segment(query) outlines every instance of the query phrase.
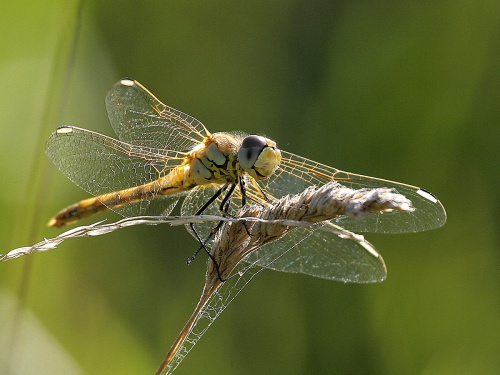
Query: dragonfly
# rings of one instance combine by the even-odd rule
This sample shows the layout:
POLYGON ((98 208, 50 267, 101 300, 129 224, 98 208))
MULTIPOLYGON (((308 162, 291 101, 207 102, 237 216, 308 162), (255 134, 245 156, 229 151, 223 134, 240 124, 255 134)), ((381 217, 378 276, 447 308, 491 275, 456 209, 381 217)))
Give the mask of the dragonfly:
MULTIPOLYGON (((111 125, 118 139, 74 126, 62 126, 52 133, 46 145, 46 153, 55 165, 73 182, 92 196, 63 209, 47 223, 51 227, 61 227, 106 210, 111 210, 125 217, 169 215, 182 197, 181 215, 220 214, 231 216, 240 208, 249 204, 269 205, 287 194, 296 194, 311 186, 321 186, 333 180, 353 189, 390 188, 411 200, 414 210, 410 212, 389 212, 374 213, 361 220, 348 216, 340 216, 332 220, 333 225, 355 232, 401 233, 424 231, 440 227, 446 222, 446 212, 437 197, 428 191, 415 186, 343 171, 279 149, 275 141, 261 135, 248 135, 242 132, 209 132, 201 122, 189 115, 164 104, 138 82, 125 77, 115 84, 106 96, 106 108, 111 125)), ((299 272, 323 278, 354 282, 373 282, 385 277, 385 266, 381 258, 374 262, 374 252, 356 242, 319 230, 302 228, 287 236, 294 249, 286 253, 279 261, 261 263, 263 267, 289 272, 299 272)), ((188 230, 206 248, 210 247, 209 240, 214 231, 213 223, 189 224, 188 230)), ((283 247, 284 240, 279 240, 277 246, 283 247)))

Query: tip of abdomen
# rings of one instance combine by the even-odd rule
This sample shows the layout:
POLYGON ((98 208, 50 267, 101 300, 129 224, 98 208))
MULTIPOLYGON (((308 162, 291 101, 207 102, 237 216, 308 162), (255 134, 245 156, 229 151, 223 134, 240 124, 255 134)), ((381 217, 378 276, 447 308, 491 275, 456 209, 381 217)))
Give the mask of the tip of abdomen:
POLYGON ((48 227, 59 227, 63 225, 58 224, 58 222, 56 218, 52 218, 52 220, 51 218, 47 224, 48 227))

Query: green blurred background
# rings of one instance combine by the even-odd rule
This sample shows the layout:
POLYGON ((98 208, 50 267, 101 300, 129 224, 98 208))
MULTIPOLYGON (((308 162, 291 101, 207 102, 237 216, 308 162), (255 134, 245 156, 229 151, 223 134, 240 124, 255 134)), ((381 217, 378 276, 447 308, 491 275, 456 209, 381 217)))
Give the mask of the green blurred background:
MULTIPOLYGON (((445 227, 432 232, 400 235, 366 235, 384 256, 388 269, 387 281, 373 285, 347 285, 299 275, 265 271, 255 278, 227 309, 178 368, 177 374, 492 374, 500 371, 500 253, 498 232, 500 144, 500 4, 498 0, 341 2, 335 1, 151 1, 89 2, 55 1, 34 2, 23 0, 2 3, 0 66, 0 176, 0 253, 58 235, 62 231, 46 228, 46 222, 58 209, 88 196, 58 172, 44 155, 44 144, 51 131, 61 124, 72 124, 112 135, 103 102, 110 85, 124 76, 134 77, 167 103, 200 119, 212 131, 243 130, 249 133, 264 133, 277 141, 282 148, 345 170, 419 185, 439 195, 450 217, 445 227)), ((105 236, 67 241, 56 250, 0 264, 0 374, 152 374, 194 308, 202 289, 206 260, 201 254, 189 267, 184 263, 197 247, 184 228, 134 227, 105 236)))

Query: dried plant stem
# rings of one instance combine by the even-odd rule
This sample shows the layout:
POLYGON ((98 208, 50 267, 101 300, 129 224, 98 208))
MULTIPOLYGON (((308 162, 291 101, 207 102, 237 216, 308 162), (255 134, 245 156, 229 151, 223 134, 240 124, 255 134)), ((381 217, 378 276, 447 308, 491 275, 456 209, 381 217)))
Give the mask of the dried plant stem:
MULTIPOLYGON (((332 219, 341 215, 349 215, 355 217, 362 217, 370 213, 396 210, 403 211, 412 211, 411 201, 389 189, 355 190, 344 187, 337 183, 333 182, 319 188, 311 187, 299 194, 291 196, 286 196, 266 207, 255 205, 245 207, 238 211, 232 220, 225 222, 218 232, 212 246, 211 253, 218 265, 219 272, 213 261, 209 260, 204 290, 196 308, 159 367, 155 375, 173 372, 178 364, 187 353, 179 353, 201 315, 207 303, 224 282, 220 279, 226 280, 241 261, 251 253, 267 244, 278 240, 285 236, 289 231, 298 226, 310 226, 332 219), (167 369, 170 363, 177 355, 181 357, 173 367, 167 369)), ((364 241, 363 237, 347 231, 328 222, 325 230, 333 231, 340 236, 353 236, 359 241, 364 241)))

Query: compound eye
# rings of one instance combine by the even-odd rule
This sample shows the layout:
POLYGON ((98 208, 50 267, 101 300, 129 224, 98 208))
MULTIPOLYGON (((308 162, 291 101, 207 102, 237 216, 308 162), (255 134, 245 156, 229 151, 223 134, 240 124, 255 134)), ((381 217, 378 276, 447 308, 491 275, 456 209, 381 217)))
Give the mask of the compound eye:
POLYGON ((267 145, 267 139, 263 137, 255 135, 251 135, 244 138, 238 152, 238 158, 240 165, 243 169, 248 171, 254 167, 254 165, 262 151, 267 145))

